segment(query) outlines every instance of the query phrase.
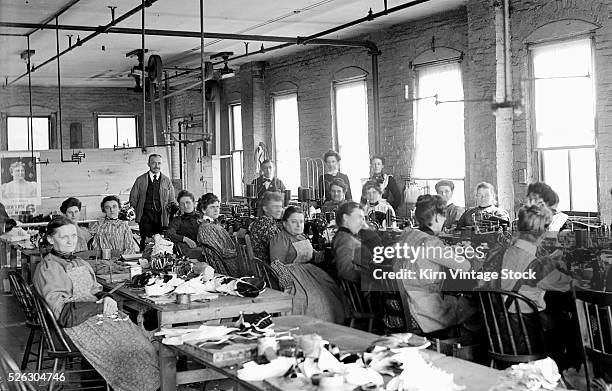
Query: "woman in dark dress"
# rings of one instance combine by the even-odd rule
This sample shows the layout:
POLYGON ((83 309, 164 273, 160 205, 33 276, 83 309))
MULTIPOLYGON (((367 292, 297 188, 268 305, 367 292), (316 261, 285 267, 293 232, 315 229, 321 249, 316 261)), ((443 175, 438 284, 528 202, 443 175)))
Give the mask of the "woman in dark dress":
POLYGON ((257 217, 249 229, 251 237, 254 255, 261 260, 270 264, 269 251, 269 245, 271 240, 281 231, 282 227, 279 221, 281 219, 283 211, 283 197, 280 193, 272 192, 266 192, 263 198, 261 204, 263 216, 257 217))
POLYGON ((339 172, 339 163, 341 159, 340 155, 336 151, 330 150, 324 154, 324 160, 326 168, 326 173, 319 177, 318 184, 319 182, 319 189, 324 190, 325 201, 332 200, 330 188, 333 180, 337 178, 342 179, 348 187, 345 194, 345 199, 348 201, 352 200, 352 196, 349 178, 346 174, 339 172))
POLYGON ((217 220, 220 210, 220 202, 216 195, 212 193, 207 193, 198 200, 198 209, 203 215, 203 220, 199 227, 197 239, 199 244, 202 248, 203 260, 213 267, 217 272, 235 277, 242 277, 242 271, 240 267, 236 245, 227 231, 219 224, 217 220))
POLYGON ((89 264, 73 255, 77 242, 76 226, 63 215, 51 221, 47 226, 47 240, 52 246, 51 253, 46 256, 38 267, 33 277, 33 284, 51 309, 58 323, 74 344, 87 360, 115 391, 155 390, 159 387, 160 379, 157 354, 153 346, 140 329, 123 314, 117 311, 117 302, 108 296, 101 299, 102 287, 96 281, 93 269, 89 264))
POLYGON ((199 212, 195 208, 195 196, 187 190, 183 190, 178 193, 177 199, 181 213, 172 220, 169 225, 165 235, 170 240, 177 246, 182 254, 194 259, 202 259, 202 249, 198 247, 197 240, 199 227, 202 220, 199 212))
MULTIPOLYGON (((369 180, 377 182, 380 186, 382 191, 382 199, 391 205, 396 212, 402 201, 402 196, 396 181, 393 175, 385 173, 384 169, 385 163, 384 157, 377 155, 373 155, 370 160, 370 176, 369 180)), ((365 196, 362 195, 362 204, 366 204, 365 196)))
POLYGON ((346 317, 344 297, 336 282, 324 271, 312 263, 321 260, 323 254, 314 251, 310 242, 304 234, 304 216, 301 210, 294 206, 289 206, 285 211, 282 218, 283 229, 270 243, 270 258, 273 264, 279 262, 283 264, 293 279, 294 290, 293 307, 292 314, 297 315, 305 315, 332 322, 342 323, 346 317))
POLYGON ((345 198, 346 193, 348 189, 347 185, 341 178, 337 178, 331 181, 330 187, 331 199, 324 203, 321 209, 323 213, 334 212, 343 204, 347 202, 345 198))

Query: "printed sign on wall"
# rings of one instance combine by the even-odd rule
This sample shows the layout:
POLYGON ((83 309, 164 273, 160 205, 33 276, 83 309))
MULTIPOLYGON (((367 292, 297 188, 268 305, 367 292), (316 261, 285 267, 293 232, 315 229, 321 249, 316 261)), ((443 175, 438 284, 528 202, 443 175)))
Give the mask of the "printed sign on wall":
POLYGON ((35 205, 41 205, 41 183, 40 172, 36 163, 39 159, 41 153, 35 152, 33 161, 31 153, 25 152, 5 152, 0 155, 0 201, 5 207, 9 215, 17 214, 22 211, 29 210, 33 211, 35 205))

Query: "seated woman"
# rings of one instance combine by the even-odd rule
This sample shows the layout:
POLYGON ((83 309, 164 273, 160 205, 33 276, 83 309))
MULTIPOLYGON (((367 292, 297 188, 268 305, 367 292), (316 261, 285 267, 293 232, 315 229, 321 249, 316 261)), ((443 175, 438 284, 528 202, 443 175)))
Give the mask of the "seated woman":
POLYGON ((122 254, 132 254, 137 252, 138 247, 132 235, 132 233, 127 221, 119 220, 120 200, 117 196, 112 195, 104 197, 101 203, 101 208, 105 215, 103 219, 91 224, 90 231, 93 237, 92 249, 96 250, 105 249, 110 249, 122 254))
POLYGON ((558 236, 558 232, 563 229, 568 219, 568 215, 560 211, 557 211, 559 200, 558 194, 548 185, 543 182, 537 182, 529 184, 527 192, 528 203, 531 204, 541 202, 543 201, 551 210, 553 214, 551 222, 548 231, 547 237, 551 238, 555 238, 558 236))
POLYGON ((198 211, 203 214, 203 220, 199 227, 197 237, 197 241, 202 249, 203 260, 213 267, 218 273, 225 274, 235 277, 242 277, 235 243, 227 231, 222 226, 218 224, 217 218, 219 217, 220 207, 219 199, 212 193, 207 193, 198 200, 198 211))
POLYGON ((400 237, 398 241, 399 245, 414 249, 422 248, 426 251, 421 251, 412 259, 398 258, 395 267, 406 270, 413 273, 414 278, 403 279, 402 283, 407 293, 410 312, 424 333, 431 333, 441 331, 448 328, 460 325, 476 314, 476 308, 464 297, 458 297, 451 295, 444 295, 441 290, 444 279, 440 273, 444 268, 453 269, 470 270, 472 265, 463 258, 454 256, 454 252, 443 243, 437 236, 442 230, 445 220, 445 211, 446 201, 438 195, 422 195, 417 199, 415 213, 415 217, 419 224, 419 229, 407 228, 400 237))
POLYGON ((272 192, 266 192, 261 202, 261 209, 264 214, 255 219, 249 230, 251 237, 254 255, 261 260, 269 264, 270 263, 269 252, 269 245, 271 240, 281 231, 282 225, 278 222, 281 218, 283 213, 283 197, 280 193, 272 192))
POLYGON ((457 229, 462 229, 466 227, 470 227, 474 225, 474 221, 478 216, 479 214, 488 213, 506 221, 510 222, 510 216, 505 210, 496 206, 496 194, 493 185, 486 182, 481 182, 476 187, 476 194, 477 206, 466 211, 463 214, 459 219, 457 223, 457 229))
POLYGON ((297 315, 305 315, 332 322, 341 323, 345 320, 345 306, 344 297, 336 282, 323 270, 311 263, 317 255, 307 237, 303 234, 304 228, 304 216, 301 210, 294 206, 289 206, 285 211, 282 217, 283 230, 270 242, 270 257, 272 263, 281 262, 292 276, 295 288, 292 314, 297 315))
POLYGON ((363 267, 369 267, 372 257, 370 250, 363 244, 359 236, 361 230, 367 228, 364 212, 361 206, 354 202, 347 202, 340 207, 336 213, 336 223, 339 227, 334 236, 332 244, 335 265, 338 277, 350 281, 357 282, 361 281, 362 271, 363 267))
POLYGON ((202 253, 202 249, 197 247, 197 240, 198 232, 201 221, 200 215, 195 208, 195 196, 190 192, 182 189, 178 194, 177 199, 181 213, 180 215, 173 218, 169 225, 165 235, 168 239, 172 241, 182 254, 190 258, 197 259, 201 259, 202 253))
POLYGON ((82 204, 77 198, 71 197, 63 202, 60 207, 61 213, 65 215, 69 220, 73 222, 77 228, 78 242, 74 252, 88 251, 88 244, 92 237, 92 236, 87 229, 76 225, 79 220, 82 204))
MULTIPOLYGON (((382 191, 382 198, 396 210, 400 205, 402 201, 402 196, 396 181, 393 175, 385 173, 384 169, 385 163, 385 158, 379 155, 373 155, 370 159, 370 180, 377 182, 380 186, 382 191)), ((361 204, 365 204, 365 198, 362 194, 361 204)))
MULTIPOLYGON (((490 252, 483 270, 501 274, 502 268, 516 272, 522 272, 531 271, 535 278, 530 279, 500 278, 489 281, 482 281, 479 285, 483 287, 517 292, 525 296, 536 304, 541 324, 544 329, 544 336, 549 342, 548 347, 562 345, 569 347, 566 343, 572 341, 572 335, 563 337, 559 325, 571 329, 573 322, 568 319, 562 322, 558 321, 564 316, 558 309, 549 313, 545 299, 546 291, 570 291, 572 278, 560 270, 561 265, 559 261, 547 256, 537 258, 536 253, 538 246, 545 237, 552 219, 552 211, 542 202, 523 207, 519 210, 518 231, 518 236, 509 247, 490 252)), ((534 313, 529 306, 521 302, 519 308, 524 315, 534 313)), ((513 304, 508 310, 512 313, 517 311, 513 304)), ((524 341, 515 341, 520 345, 525 348, 524 341)), ((526 323, 534 322, 527 315, 526 323)), ((520 327, 517 318, 513 327, 520 327)), ((567 308, 564 312, 571 313, 571 309, 567 308)), ((562 367, 562 363, 557 363, 562 367)))
MULTIPOLYGON (((369 217, 374 213, 378 222, 389 213, 394 220, 395 216, 395 212, 392 206, 384 200, 382 198, 382 190, 379 183, 375 181, 369 180, 363 186, 362 192, 366 199, 365 210, 365 215, 369 217)), ((395 227, 396 225, 394 221, 391 225, 395 227)))
POLYGON ((340 178, 337 178, 332 180, 329 187, 330 187, 331 200, 325 201, 321 209, 322 213, 335 212, 338 208, 338 207, 347 202, 345 198, 345 195, 348 188, 346 183, 340 178))
POLYGON ((114 390, 156 390, 159 386, 159 373, 157 352, 138 326, 128 320, 117 321, 109 316, 117 315, 123 320, 125 316, 117 311, 117 302, 108 296, 100 300, 103 288, 96 281, 93 270, 89 264, 73 255, 78 240, 76 226, 66 217, 58 216, 47 225, 46 239, 52 246, 51 253, 46 256, 38 267, 33 277, 33 284, 52 310, 56 320, 77 348, 114 390))

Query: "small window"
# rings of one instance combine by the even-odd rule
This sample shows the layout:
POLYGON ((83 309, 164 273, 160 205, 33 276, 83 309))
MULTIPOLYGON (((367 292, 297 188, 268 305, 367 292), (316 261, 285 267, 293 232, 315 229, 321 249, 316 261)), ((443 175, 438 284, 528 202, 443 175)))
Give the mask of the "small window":
POLYGON ((241 104, 230 105, 230 120, 232 143, 232 174, 233 196, 243 196, 243 156, 242 133, 241 108, 241 104))
POLYGON ((367 101, 367 89, 365 79, 351 82, 334 82, 334 92, 336 127, 338 139, 338 151, 341 157, 342 172, 348 176, 354 200, 360 199, 358 195, 362 187, 362 180, 368 178, 369 166, 368 112, 367 101))
MULTIPOLYGON (((29 125, 28 124, 30 117, 7 117, 7 129, 8 151, 23 151, 31 149, 32 141, 28 145, 29 133, 28 134, 29 125)), ((49 137, 50 121, 49 117, 31 117, 32 135, 34 143, 34 150, 49 150, 49 137)))
POLYGON ((440 64, 419 66, 415 67, 416 79, 415 122, 415 147, 412 176, 417 182, 435 193, 434 184, 441 179, 448 179, 453 181, 455 185, 453 201, 457 205, 465 205, 463 188, 464 184, 465 169, 464 115, 463 90, 460 63, 454 62, 449 64, 440 64))
POLYGON ((274 135, 276 158, 276 176, 283 181, 287 189, 291 190, 292 194, 297 194, 298 187, 300 186, 300 160, 299 137, 299 128, 297 94, 292 92, 292 94, 273 96, 274 124, 274 135))
POLYGON ((595 97, 593 83, 593 71, 590 38, 584 38, 565 42, 537 45, 531 48, 532 69, 533 73, 534 113, 536 147, 539 157, 541 179, 551 186, 559 195, 559 205, 557 209, 587 212, 597 211, 597 188, 595 138, 595 97))
POLYGON ((98 115, 97 120, 98 142, 98 148, 114 148, 115 146, 122 147, 133 147, 137 146, 137 127, 136 116, 125 116, 103 115, 98 115))

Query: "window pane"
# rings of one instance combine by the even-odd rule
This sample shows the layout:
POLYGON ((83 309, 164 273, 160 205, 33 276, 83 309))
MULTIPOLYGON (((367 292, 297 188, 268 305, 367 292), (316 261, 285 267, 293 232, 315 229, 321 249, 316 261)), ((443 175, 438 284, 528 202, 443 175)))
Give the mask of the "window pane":
POLYGON ((534 81, 535 93, 534 101, 537 144, 537 148, 589 145, 595 145, 594 126, 594 103, 593 74, 591 62, 591 44, 589 38, 580 40, 542 46, 533 49, 533 62, 534 76, 541 79, 534 81), (579 77, 587 74, 592 77, 579 77))
POLYGON ((241 109, 241 105, 231 105, 232 114, 231 112, 232 118, 233 144, 234 142, 233 149, 236 150, 243 150, 242 136, 242 132, 241 109))
POLYGON ((98 116, 98 148, 112 148, 116 146, 124 147, 132 147, 137 146, 137 133, 136 116, 98 116))
POLYGON ((243 180, 242 169, 243 165, 242 158, 242 151, 232 152, 232 169, 233 191, 233 196, 243 196, 243 180))
POLYGON ((300 161, 299 138, 299 126, 297 100, 297 94, 291 94, 289 95, 273 97, 274 115, 274 131, 276 154, 276 163, 277 177, 283 181, 287 189, 291 190, 292 194, 297 194, 297 190, 300 184, 300 161))
POLYGON ((336 120, 338 136, 338 151, 342 158, 341 163, 341 171, 348 176, 354 200, 358 200, 362 184, 362 179, 366 179, 369 175, 369 149, 367 103, 367 89, 365 80, 355 82, 335 85, 336 120))
POLYGON ((549 151, 542 151, 543 178, 542 179, 558 193, 559 199, 559 203, 558 210, 570 210, 569 170, 568 163, 568 154, 567 150, 551 150, 549 151))
POLYGON ((122 146, 131 147, 136 146, 136 119, 133 117, 117 117, 118 133, 118 146, 122 146))
POLYGON ((98 117, 98 148, 113 148, 117 143, 116 122, 116 118, 102 117, 98 117))
MULTIPOLYGON (((28 150, 28 117, 8 117, 7 121, 8 151, 15 151, 28 150)), ((32 117, 32 130, 35 150, 49 150, 49 119, 46 117, 32 117)))
POLYGON ((576 149, 570 151, 571 172, 572 184, 572 209, 576 211, 585 211, 583 212, 597 211, 597 181, 596 174, 595 149, 576 149))
POLYGON ((424 67, 417 70, 417 98, 427 98, 416 101, 415 124, 415 152, 412 175, 416 178, 465 178, 464 116, 464 106, 462 102, 437 104, 435 99, 426 97, 437 95, 439 101, 458 100, 463 100, 463 90, 459 63, 424 67))

